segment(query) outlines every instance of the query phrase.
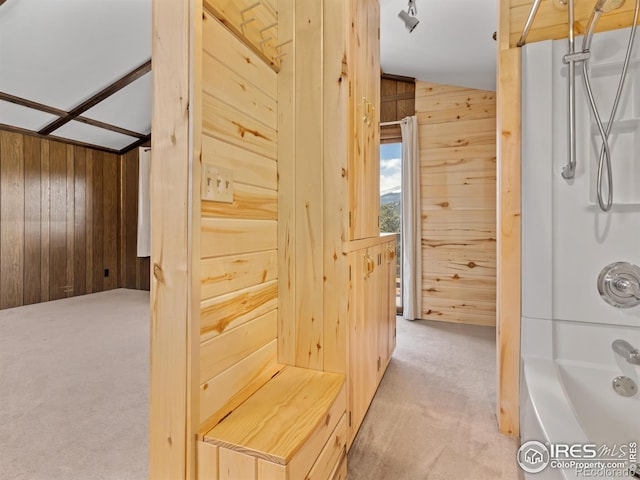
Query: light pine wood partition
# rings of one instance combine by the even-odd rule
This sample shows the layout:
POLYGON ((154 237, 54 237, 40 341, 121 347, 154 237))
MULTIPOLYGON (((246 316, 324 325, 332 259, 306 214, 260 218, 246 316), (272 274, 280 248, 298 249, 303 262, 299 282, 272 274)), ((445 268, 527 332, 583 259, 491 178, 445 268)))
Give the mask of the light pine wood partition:
POLYGON ((138 185, 138 165, 137 150, 122 156, 27 135, 0 130, 0 308, 13 307, 102 291, 120 287, 149 289, 149 262, 136 257, 138 185))
POLYGON ((202 163, 232 169, 234 182, 234 200, 232 204, 201 201, 200 351, 200 406, 199 421, 203 424, 208 418, 213 424, 227 413, 240 397, 246 398, 247 389, 256 389, 281 368, 277 362, 278 278, 277 223, 278 219, 277 148, 277 95, 278 75, 274 70, 212 15, 205 11, 202 24, 203 41, 202 74, 202 163))
POLYGON ((496 101, 494 92, 421 82, 416 83, 416 111, 419 126, 421 206, 422 212, 422 251, 423 259, 422 318, 436 320, 483 325, 496 325, 496 101))
POLYGON ((342 373, 346 372, 345 348, 346 342, 346 259, 342 252, 347 230, 346 218, 347 172, 347 106, 349 91, 347 72, 347 2, 336 0, 309 2, 305 0, 279 0, 279 32, 283 40, 294 39, 283 51, 287 53, 279 75, 278 95, 279 101, 279 211, 278 238, 280 254, 279 271, 279 298, 280 320, 278 337, 280 362, 303 367, 342 373))
POLYGON ((170 2, 154 0, 152 8, 152 26, 153 90, 151 194, 151 258, 153 275, 151 289, 150 396, 149 439, 149 479, 171 480, 194 479, 196 475, 196 434, 199 424, 198 382, 199 374, 199 341, 200 201, 201 100, 199 96, 201 81, 201 36, 202 8, 197 2, 170 2))

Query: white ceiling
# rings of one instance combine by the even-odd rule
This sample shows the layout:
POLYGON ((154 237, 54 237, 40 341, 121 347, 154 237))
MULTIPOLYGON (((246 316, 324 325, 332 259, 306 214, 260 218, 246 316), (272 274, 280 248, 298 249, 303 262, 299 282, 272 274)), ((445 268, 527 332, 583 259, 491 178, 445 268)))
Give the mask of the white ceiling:
MULTIPOLYGON (((7 0, 0 8, 0 92, 68 112, 146 62, 151 58, 151 0, 7 0)), ((114 95, 81 115, 99 121, 140 134, 149 134, 151 127, 151 74, 147 73, 114 95)), ((120 150, 138 139, 97 127, 76 122, 71 122, 51 133, 55 136, 93 144, 111 149, 120 150)), ((1 102, 0 122, 36 132, 58 117, 27 108, 1 102)))
POLYGON ((403 22, 398 16, 399 11, 407 9, 408 0, 380 0, 381 8, 381 66, 385 73, 414 77, 419 80, 485 90, 495 91, 496 79, 496 43, 492 37, 497 21, 497 0, 416 0, 417 16, 421 23, 410 34, 403 22))
MULTIPOLYGON (((0 8, 0 92, 68 112, 151 58, 151 0, 7 0, 0 8)), ((407 9, 407 0, 381 0, 381 65, 386 73, 410 76, 426 81, 495 91, 495 42, 491 37, 496 25, 496 0, 416 0, 420 25, 410 34, 397 16, 401 9, 407 9)), ((151 73, 148 73, 81 115, 86 118, 99 121, 139 135, 149 134, 151 127, 151 73)), ((56 136, 118 150, 136 142, 137 138, 76 121, 72 121, 50 133, 56 136)), ((53 115, 0 100, 0 123, 36 132, 59 117, 53 115)))

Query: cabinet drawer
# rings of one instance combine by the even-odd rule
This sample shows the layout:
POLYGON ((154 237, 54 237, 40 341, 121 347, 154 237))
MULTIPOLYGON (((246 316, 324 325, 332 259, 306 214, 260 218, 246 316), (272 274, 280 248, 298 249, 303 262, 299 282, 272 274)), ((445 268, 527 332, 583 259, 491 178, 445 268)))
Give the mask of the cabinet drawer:
POLYGON ((346 413, 342 417, 323 448, 311 470, 305 478, 305 480, 331 480, 343 460, 346 468, 346 452, 347 428, 346 413))

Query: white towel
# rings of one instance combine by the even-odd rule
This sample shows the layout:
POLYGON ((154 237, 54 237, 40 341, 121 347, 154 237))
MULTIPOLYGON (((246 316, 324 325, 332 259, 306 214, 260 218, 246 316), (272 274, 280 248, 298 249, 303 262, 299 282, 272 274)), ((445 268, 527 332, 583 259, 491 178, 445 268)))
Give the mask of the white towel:
POLYGON ((151 149, 147 147, 145 148, 139 148, 139 180, 138 203, 137 249, 137 257, 149 257, 151 252, 150 233, 150 179, 151 157, 151 149))

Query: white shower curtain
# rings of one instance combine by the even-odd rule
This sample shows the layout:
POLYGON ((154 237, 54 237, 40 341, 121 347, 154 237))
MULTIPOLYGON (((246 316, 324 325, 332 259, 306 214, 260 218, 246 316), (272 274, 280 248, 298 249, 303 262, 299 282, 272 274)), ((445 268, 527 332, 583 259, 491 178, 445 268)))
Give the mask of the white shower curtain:
POLYGON ((403 272, 403 317, 408 320, 419 319, 421 314, 421 286, 422 282, 421 235, 421 221, 419 171, 418 127, 416 115, 404 118, 401 127, 403 147, 402 190, 402 234, 403 272))
POLYGON ((139 148, 139 179, 138 202, 138 217, 137 240, 137 257, 150 257, 150 182, 151 152, 149 147, 139 148))

